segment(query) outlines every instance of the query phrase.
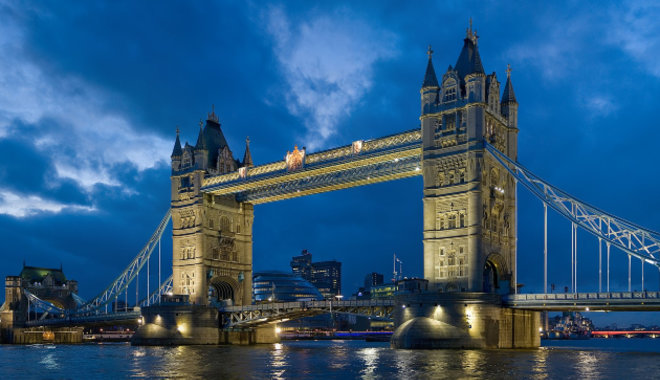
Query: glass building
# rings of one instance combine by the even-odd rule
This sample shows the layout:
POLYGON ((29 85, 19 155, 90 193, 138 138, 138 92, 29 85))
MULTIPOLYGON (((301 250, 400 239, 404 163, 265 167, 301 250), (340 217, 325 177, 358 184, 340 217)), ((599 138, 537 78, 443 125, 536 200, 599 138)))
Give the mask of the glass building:
POLYGON ((315 286, 302 278, 293 274, 275 271, 263 272, 254 273, 253 278, 253 303, 268 302, 285 302, 315 300, 323 300, 323 296, 315 286))

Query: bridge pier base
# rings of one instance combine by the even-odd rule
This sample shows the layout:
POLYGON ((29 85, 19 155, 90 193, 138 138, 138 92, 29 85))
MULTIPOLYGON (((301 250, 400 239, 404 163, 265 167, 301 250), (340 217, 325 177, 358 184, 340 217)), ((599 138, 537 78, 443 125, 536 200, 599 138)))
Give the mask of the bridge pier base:
POLYGON ((216 308, 207 306, 183 304, 161 304, 142 308, 143 325, 139 327, 131 340, 131 345, 150 345, 163 346, 186 345, 214 345, 221 344, 244 345, 279 342, 279 337, 275 331, 275 327, 271 325, 259 327, 236 329, 221 329, 220 324, 219 312, 216 308))
POLYGON ((278 343, 280 339, 273 326, 267 326, 263 327, 242 329, 227 329, 221 330, 221 344, 241 345, 264 344, 278 343))
POLYGON ((427 292, 398 296, 394 317, 396 329, 392 337, 391 344, 393 348, 419 349, 428 348, 531 348, 540 346, 540 338, 539 327, 541 326, 540 313, 535 311, 522 310, 503 307, 500 296, 487 293, 448 293, 427 292))

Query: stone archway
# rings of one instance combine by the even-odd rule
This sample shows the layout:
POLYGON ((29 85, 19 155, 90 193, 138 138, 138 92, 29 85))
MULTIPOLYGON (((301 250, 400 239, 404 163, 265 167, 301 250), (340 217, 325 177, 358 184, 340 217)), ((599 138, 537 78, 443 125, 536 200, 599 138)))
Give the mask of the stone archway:
POLYGON ((222 304, 230 306, 235 304, 236 300, 240 298, 240 288, 237 280, 226 276, 219 276, 211 278, 209 281, 208 294, 209 304, 222 304))
POLYGON ((502 282, 505 278, 505 274, 507 273, 505 259, 498 253, 491 253, 485 260, 483 272, 483 291, 489 293, 500 293, 501 291, 502 282))

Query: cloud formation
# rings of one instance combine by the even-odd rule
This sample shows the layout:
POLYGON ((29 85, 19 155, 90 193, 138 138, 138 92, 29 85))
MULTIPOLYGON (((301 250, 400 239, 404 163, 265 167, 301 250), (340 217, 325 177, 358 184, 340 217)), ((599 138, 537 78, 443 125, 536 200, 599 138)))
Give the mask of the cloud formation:
POLYGON ((337 10, 330 14, 315 15, 305 18, 300 22, 291 22, 282 8, 274 7, 267 12, 267 31, 274 40, 273 51, 280 65, 289 90, 286 95, 287 107, 290 113, 302 119, 307 130, 305 141, 307 148, 313 150, 324 146, 325 142, 338 131, 338 124, 349 115, 355 105, 371 87, 374 67, 378 61, 387 59, 396 55, 396 37, 393 33, 369 25, 366 21, 344 10, 337 10))
MULTIPOLYGON (((36 149, 47 155, 54 163, 54 179, 71 179, 90 194, 96 184, 119 186, 121 182, 114 173, 115 166, 128 164, 140 171, 154 167, 167 161, 172 142, 150 132, 141 131, 139 126, 132 125, 128 118, 108 109, 107 104, 118 101, 117 97, 79 78, 71 76, 60 76, 52 71, 45 70, 40 63, 30 57, 25 50, 25 38, 19 22, 21 17, 7 17, 8 22, 0 28, 0 84, 0 138, 17 137, 30 141, 36 149)), ((19 10, 7 8, 7 12, 20 14, 19 10)), ((51 210, 62 210, 55 205, 51 210)))
POLYGON ((75 211, 94 212, 95 208, 87 206, 74 204, 66 204, 55 201, 45 199, 35 195, 26 196, 12 192, 6 189, 0 189, 0 214, 5 214, 20 218, 36 215, 42 213, 58 213, 64 210, 75 211))
POLYGON ((657 21, 660 14, 660 4, 653 1, 638 1, 632 2, 628 1, 621 4, 612 6, 608 11, 610 21, 605 30, 606 42, 618 47, 632 58, 644 69, 656 77, 660 77, 660 25, 657 21))

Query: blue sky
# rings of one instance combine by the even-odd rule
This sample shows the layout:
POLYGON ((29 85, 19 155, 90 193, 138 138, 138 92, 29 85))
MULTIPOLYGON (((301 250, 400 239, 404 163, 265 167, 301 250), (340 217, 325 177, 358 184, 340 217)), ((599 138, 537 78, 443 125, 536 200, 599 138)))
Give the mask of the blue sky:
MULTIPOLYGON (((242 158, 245 137, 249 135, 255 164, 280 160, 295 144, 317 150, 412 129, 419 125, 419 91, 426 64, 426 46, 433 44, 435 71, 441 73, 458 58, 469 16, 480 36, 479 48, 486 71, 504 79, 506 63, 513 65, 512 79, 519 104, 519 161, 546 180, 591 204, 654 230, 660 230, 658 158, 659 124, 656 116, 660 103, 660 8, 652 2, 381 2, 93 2, 76 4, 0 1, 0 241, 0 277, 20 272, 21 265, 63 266, 68 277, 79 280, 82 297, 92 297, 114 278, 140 249, 169 205, 169 159, 177 125, 182 129, 182 139, 194 142, 199 121, 214 105, 234 155, 242 158)), ((254 268, 287 270, 290 257, 307 248, 317 260, 338 259, 344 263, 343 290, 347 295, 357 288, 368 271, 391 273, 391 254, 401 255, 406 276, 422 275, 421 214, 421 178, 414 178, 257 206, 255 212, 254 268)), ((541 290, 542 206, 520 190, 519 273, 526 290, 541 290)), ((560 287, 570 283, 570 225, 551 214, 550 281, 560 287)), ((580 233, 580 280, 585 290, 597 288, 597 241, 580 233)), ((627 259, 619 253, 613 260, 613 288, 626 289, 627 259)), ((594 316, 597 321, 658 320, 656 313, 594 316)), ((660 282, 658 271, 646 266, 646 287, 656 291, 660 282)), ((165 271, 170 272, 171 238, 163 239, 165 271)), ((637 263, 633 288, 641 288, 637 263)))

